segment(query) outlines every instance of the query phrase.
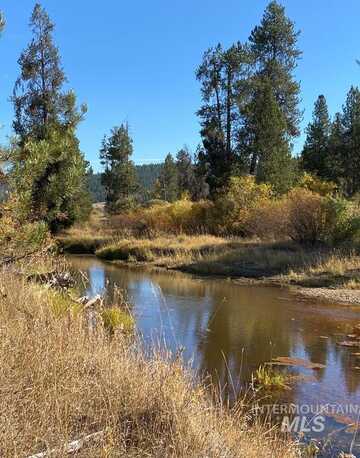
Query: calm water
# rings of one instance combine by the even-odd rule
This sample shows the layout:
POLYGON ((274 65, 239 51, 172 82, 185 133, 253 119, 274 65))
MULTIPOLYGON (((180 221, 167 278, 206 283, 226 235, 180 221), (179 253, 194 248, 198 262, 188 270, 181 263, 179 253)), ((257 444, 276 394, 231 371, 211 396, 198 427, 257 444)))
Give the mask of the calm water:
POLYGON ((360 365, 360 358, 351 354, 360 350, 341 347, 335 343, 345 339, 355 324, 360 323, 360 315, 357 308, 334 304, 330 306, 298 298, 285 289, 254 286, 241 286, 227 280, 207 279, 197 279, 178 273, 150 273, 145 271, 116 267, 92 257, 70 256, 73 267, 83 270, 88 276, 89 282, 86 292, 90 295, 106 293, 110 299, 115 285, 126 290, 133 307, 133 312, 137 325, 146 345, 164 344, 174 352, 183 347, 183 357, 198 372, 209 374, 232 396, 247 384, 251 378, 251 373, 261 364, 279 356, 298 357, 324 364, 326 368, 316 371, 299 368, 290 369, 295 374, 312 376, 309 381, 299 383, 290 391, 286 392, 278 402, 293 403, 304 409, 302 413, 307 414, 306 409, 318 409, 320 404, 331 403, 330 412, 346 419, 326 417, 325 431, 318 433, 311 431, 306 435, 324 441, 325 436, 331 441, 322 456, 336 456, 339 448, 348 451, 353 441, 353 453, 360 457, 360 433, 354 439, 354 432, 345 432, 345 423, 351 419, 356 421, 360 406, 360 371, 354 368, 360 365))

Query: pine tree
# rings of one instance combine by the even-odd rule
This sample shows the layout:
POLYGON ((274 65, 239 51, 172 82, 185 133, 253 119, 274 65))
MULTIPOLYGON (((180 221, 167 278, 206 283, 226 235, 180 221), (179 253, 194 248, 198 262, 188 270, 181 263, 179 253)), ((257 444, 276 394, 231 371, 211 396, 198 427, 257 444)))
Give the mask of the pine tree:
POLYGON ((345 192, 350 196, 360 191, 360 91, 358 87, 351 87, 348 93, 346 101, 343 110, 342 118, 343 138, 343 144, 342 165, 344 176, 345 192))
POLYGON ((18 148, 14 150, 12 159, 13 183, 21 199, 19 200, 23 215, 33 220, 45 220, 53 232, 62 227, 70 225, 78 218, 83 216, 84 202, 88 202, 86 187, 86 171, 87 165, 79 148, 79 142, 75 134, 76 128, 86 110, 86 107, 76 108, 76 98, 73 92, 63 92, 63 85, 66 79, 61 68, 59 53, 53 42, 52 35, 54 26, 46 12, 40 5, 35 4, 30 23, 33 34, 33 38, 29 46, 21 55, 19 61, 21 73, 16 82, 12 99, 15 110, 14 128, 18 141, 18 148))
POLYGON ((185 147, 178 151, 176 158, 176 163, 178 179, 178 185, 179 195, 181 196, 185 194, 191 196, 193 193, 195 181, 194 168, 191 155, 188 149, 185 147))
POLYGON ((173 202, 179 198, 178 173, 177 169, 176 164, 170 152, 166 157, 163 165, 158 179, 155 188, 155 193, 158 198, 165 200, 169 202, 173 202))
POLYGON ((298 108, 300 87, 293 77, 293 72, 296 67, 298 59, 301 53, 296 46, 298 34, 295 30, 294 25, 285 15, 284 7, 272 0, 266 9, 261 24, 253 29, 249 39, 249 48, 253 69, 252 74, 248 81, 248 103, 242 106, 241 110, 243 118, 243 129, 239 136, 242 138, 241 153, 244 163, 248 162, 250 173, 255 174, 260 181, 269 181, 270 177, 266 176, 265 170, 279 170, 283 166, 283 173, 276 178, 282 181, 277 184, 279 189, 285 190, 291 181, 292 167, 292 160, 290 154, 291 139, 300 133, 298 127, 301 115, 298 108), (266 145, 268 135, 272 139, 270 148, 266 145), (265 105, 270 101, 270 107, 265 105))
POLYGON ((210 194, 210 189, 208 181, 209 169, 209 165, 206 161, 206 156, 202 147, 198 145, 195 156, 194 161, 194 185, 192 193, 191 193, 193 200, 197 201, 204 199, 208 199, 210 194))
POLYGON ((329 140, 331 128, 331 123, 328 111, 326 100, 324 96, 320 95, 315 103, 313 114, 313 120, 308 125, 306 130, 307 136, 301 158, 303 169, 309 172, 315 174, 321 178, 326 179, 330 178, 331 171, 329 168, 329 140))
POLYGON ((197 78, 201 83, 201 88, 203 104, 197 114, 200 118, 202 128, 201 133, 204 150, 203 159, 209 166, 208 180, 212 197, 227 183, 236 160, 237 144, 240 117, 238 108, 239 94, 239 80, 243 77, 247 63, 247 54, 245 48, 238 42, 225 51, 219 43, 215 48, 211 48, 203 55, 203 60, 196 73, 197 78))
POLYGON ((5 27, 5 18, 2 12, 0 10, 0 34, 1 34, 5 27))
POLYGON ((330 132, 328 146, 327 164, 328 174, 328 178, 339 185, 342 190, 346 187, 344 185, 346 180, 345 173, 345 163, 344 159, 345 157, 344 152, 345 132, 342 120, 342 116, 341 113, 336 113, 333 121, 330 128, 330 132))
POLYGON ((285 192, 291 187, 294 177, 294 166, 288 143, 286 139, 285 130, 286 120, 274 96, 271 86, 267 83, 267 87, 262 87, 259 91, 259 96, 255 98, 256 103, 253 109, 253 116, 255 116, 255 122, 254 131, 256 135, 256 145, 261 154, 256 173, 258 181, 270 183, 276 192, 280 194, 285 192))
POLYGON ((33 34, 33 38, 30 44, 22 53, 18 61, 22 72, 16 82, 12 99, 15 110, 14 130, 23 144, 30 139, 41 140, 46 139, 52 128, 60 126, 72 127, 78 123, 82 113, 75 113, 71 104, 71 94, 62 91, 66 78, 61 66, 58 48, 54 44, 52 34, 54 30, 54 26, 45 10, 37 3, 34 8, 31 18, 30 25, 33 34))
POLYGON ((109 211, 113 212, 127 210, 135 205, 135 194, 138 189, 137 177, 134 165, 130 158, 133 152, 133 143, 129 134, 129 130, 127 125, 121 123, 120 127, 114 127, 111 131, 110 138, 104 137, 100 154, 101 163, 104 167, 104 171, 102 175, 102 183, 105 188, 106 198, 106 204, 109 211))

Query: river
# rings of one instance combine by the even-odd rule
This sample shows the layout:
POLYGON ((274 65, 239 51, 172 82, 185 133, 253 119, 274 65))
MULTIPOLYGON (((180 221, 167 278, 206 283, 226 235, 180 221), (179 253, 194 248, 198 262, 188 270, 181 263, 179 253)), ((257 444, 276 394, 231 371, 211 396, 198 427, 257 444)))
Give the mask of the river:
MULTIPOLYGON (((185 361, 199 374, 210 375, 215 383, 222 387, 224 397, 235 398, 249 383, 252 373, 261 365, 279 356, 287 356, 305 359, 325 365, 322 369, 314 370, 297 367, 289 369, 293 374, 306 376, 306 381, 299 382, 291 389, 280 395, 277 402, 280 407, 285 405, 280 422, 287 413, 287 407, 293 405, 300 409, 299 418, 305 416, 308 422, 305 437, 328 442, 322 456, 334 456, 341 449, 348 452, 352 444, 352 452, 360 457, 360 434, 345 430, 350 420, 356 422, 360 413, 360 369, 360 357, 355 355, 360 349, 346 348, 338 345, 360 320, 358 307, 321 303, 300 298, 285 288, 246 286, 224 279, 198 279, 185 274, 173 272, 150 272, 146 270, 119 267, 90 256, 68 256, 74 268, 82 270, 90 280, 84 291, 87 295, 105 294, 110 303, 115 285, 127 291, 138 331, 146 348, 165 347, 174 354, 180 351, 185 361), (319 432, 310 420, 328 403, 323 429, 319 432)), ((299 432, 300 422, 293 427, 299 432)))

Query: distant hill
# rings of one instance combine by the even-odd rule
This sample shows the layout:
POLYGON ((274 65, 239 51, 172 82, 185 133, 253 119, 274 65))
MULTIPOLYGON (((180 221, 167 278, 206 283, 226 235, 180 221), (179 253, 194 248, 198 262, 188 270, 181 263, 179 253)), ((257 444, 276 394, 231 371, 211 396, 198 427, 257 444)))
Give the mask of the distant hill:
MULTIPOLYGON (((140 186, 142 192, 150 191, 153 187, 155 182, 159 176, 162 164, 145 164, 141 165, 136 165, 136 170, 140 186)), ((93 202, 103 202, 105 199, 105 194, 104 189, 101 183, 101 174, 97 173, 89 176, 89 189, 92 196, 93 202)))

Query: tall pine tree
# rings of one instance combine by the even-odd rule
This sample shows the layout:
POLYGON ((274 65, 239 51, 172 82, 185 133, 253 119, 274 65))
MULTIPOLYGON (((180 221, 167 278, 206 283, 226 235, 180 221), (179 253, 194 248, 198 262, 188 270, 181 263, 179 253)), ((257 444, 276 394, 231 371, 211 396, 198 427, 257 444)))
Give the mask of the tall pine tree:
POLYGON ((272 0, 266 9, 260 25, 254 28, 249 39, 249 48, 253 69, 252 74, 248 81, 248 103, 242 106, 243 124, 241 152, 243 157, 248 157, 249 169, 250 173, 255 174, 259 180, 271 182, 279 192, 284 191, 291 183, 293 171, 293 162, 290 155, 291 145, 291 139, 299 134, 299 123, 301 115, 298 107, 300 87, 294 79, 293 73, 297 65, 297 61, 301 54, 297 47, 298 34, 292 21, 286 17, 284 7, 272 0), (264 170, 278 170, 282 167, 282 173, 267 175, 264 170), (266 138, 270 135, 272 141, 268 147, 266 138))
POLYGON ((342 119, 342 114, 338 112, 335 115, 334 120, 331 125, 328 145, 327 166, 329 177, 329 179, 339 185, 340 189, 344 190, 346 181, 345 170, 346 170, 344 146, 345 138, 345 131, 342 119))
POLYGON ((346 194, 350 196, 360 191, 360 91, 358 87, 351 87, 348 93, 343 109, 342 119, 343 139, 343 153, 341 157, 341 161, 344 175, 343 177, 346 194))
POLYGON ((239 42, 225 51, 219 43, 215 48, 211 48, 203 55, 203 60, 196 73, 197 78, 201 83, 201 88, 203 105, 197 113, 201 120, 201 134, 203 142, 203 153, 200 159, 206 162, 208 170, 207 179, 212 197, 227 183, 236 161, 239 125, 240 119, 237 104, 239 97, 239 80, 244 76, 247 66, 247 54, 245 49, 239 42))
POLYGON ((128 125, 122 124, 118 127, 114 127, 108 139, 105 135, 100 152, 100 159, 104 169, 102 176, 102 183, 105 188, 107 209, 112 212, 127 210, 135 205, 135 194, 138 188, 137 178, 134 164, 130 159, 133 152, 133 143, 129 133, 128 125))
POLYGON ((329 152, 329 143, 331 128, 331 122, 328 111, 326 100, 324 95, 320 95, 315 103, 312 122, 309 123, 306 130, 307 136, 301 157, 302 167, 309 172, 315 174, 321 178, 326 179, 330 178, 331 174, 329 152))
POLYGON ((163 165, 158 179, 155 185, 155 196, 161 199, 169 202, 173 202, 179 198, 178 172, 176 164, 170 152, 166 157, 163 165))
POLYGON ((14 128, 18 141, 18 147, 14 152, 12 159, 13 166, 12 170, 13 184, 18 194, 19 206, 24 217, 34 220, 45 220, 54 232, 60 228, 71 224, 78 218, 83 216, 83 209, 89 201, 86 190, 86 163, 79 149, 79 142, 76 136, 76 128, 87 108, 83 106, 79 111, 76 106, 76 97, 72 91, 66 92, 63 88, 66 79, 60 63, 59 52, 53 42, 52 34, 54 26, 45 10, 37 3, 34 8, 30 23, 33 37, 29 45, 20 56, 19 62, 21 73, 16 82, 12 99, 15 110, 14 128))

